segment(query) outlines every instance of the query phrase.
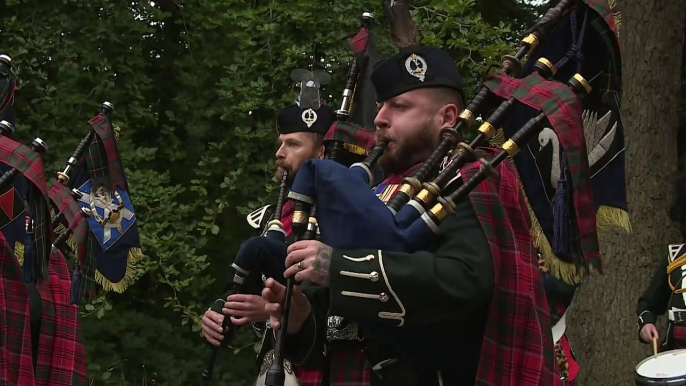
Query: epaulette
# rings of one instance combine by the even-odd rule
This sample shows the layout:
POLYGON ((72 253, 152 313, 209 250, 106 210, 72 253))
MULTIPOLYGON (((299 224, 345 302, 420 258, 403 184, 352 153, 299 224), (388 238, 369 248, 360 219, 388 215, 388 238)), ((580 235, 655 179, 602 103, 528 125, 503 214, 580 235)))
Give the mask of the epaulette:
POLYGON ((265 215, 273 205, 268 204, 250 213, 246 217, 248 222, 250 226, 256 229, 260 229, 263 219, 265 215))

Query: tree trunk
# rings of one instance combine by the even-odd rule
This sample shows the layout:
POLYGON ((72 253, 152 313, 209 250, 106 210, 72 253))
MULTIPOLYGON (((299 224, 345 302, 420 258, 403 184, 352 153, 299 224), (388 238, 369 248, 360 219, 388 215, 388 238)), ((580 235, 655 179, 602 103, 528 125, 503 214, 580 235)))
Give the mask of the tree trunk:
MULTIPOLYGON (((625 127, 627 190, 630 218, 634 229, 631 235, 608 232, 601 244, 604 260, 605 275, 593 275, 588 284, 582 285, 572 306, 569 333, 571 343, 581 368, 579 378, 580 385, 634 385, 635 365, 652 354, 652 346, 639 343, 635 313, 637 300, 646 287, 659 260, 667 257, 667 244, 686 241, 680 239, 676 226, 668 220, 667 211, 671 198, 672 186, 677 176, 677 145, 678 111, 681 99, 680 80, 685 31, 686 5, 684 1, 643 0, 617 0, 617 6, 621 11, 616 20, 622 20, 619 30, 622 53, 624 91, 623 95, 622 116, 625 127)), ((664 335, 664 319, 661 323, 660 333, 664 335)))

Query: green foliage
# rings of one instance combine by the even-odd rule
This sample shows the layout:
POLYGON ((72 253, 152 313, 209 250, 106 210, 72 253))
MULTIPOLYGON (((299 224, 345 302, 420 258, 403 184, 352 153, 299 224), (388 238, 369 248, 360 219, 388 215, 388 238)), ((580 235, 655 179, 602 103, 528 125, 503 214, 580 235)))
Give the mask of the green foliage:
MULTIPOLYGON (((120 148, 137 216, 145 257, 136 270, 137 281, 124 294, 106 293, 84 307, 82 323, 88 352, 89 374, 99 384, 140 385, 153 381, 171 385, 198 383, 210 351, 199 333, 200 319, 210 303, 223 292, 231 277, 230 264, 240 242, 252 234, 243 216, 251 210, 269 202, 274 196, 276 184, 271 180, 276 138, 276 111, 293 101, 297 91, 289 76, 294 68, 324 69, 332 73, 332 82, 324 87, 325 103, 337 106, 351 54, 346 39, 358 30, 362 11, 373 11, 378 17, 372 31, 380 53, 389 55, 394 49, 386 29, 381 2, 348 1, 342 2, 317 1, 171 0, 8 0, 4 17, 2 51, 11 56, 21 83, 15 99, 17 125, 24 143, 39 135, 51 146, 45 158, 46 176, 51 179, 87 131, 85 123, 105 99, 115 104, 114 120, 121 128, 120 148)), ((425 44, 443 46, 453 52, 465 80, 468 98, 490 65, 499 65, 501 56, 513 52, 512 43, 500 38, 511 32, 507 24, 488 25, 477 12, 474 0, 421 1, 412 10, 425 44)), ((242 330, 238 345, 247 347, 236 355, 224 349, 214 375, 227 384, 244 385, 254 378, 253 345, 257 340, 248 327, 242 330)))

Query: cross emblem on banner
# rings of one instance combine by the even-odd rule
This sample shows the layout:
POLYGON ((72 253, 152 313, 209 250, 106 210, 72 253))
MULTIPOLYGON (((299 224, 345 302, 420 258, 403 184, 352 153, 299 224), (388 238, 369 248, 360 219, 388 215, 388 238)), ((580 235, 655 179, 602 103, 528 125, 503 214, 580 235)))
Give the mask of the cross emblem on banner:
POLYGON ((101 186, 93 191, 90 180, 77 189, 84 195, 77 200, 81 206, 91 209, 93 214, 88 219, 88 224, 104 250, 108 249, 112 245, 118 240, 135 221, 135 214, 131 203, 127 193, 122 189, 117 188, 113 193, 101 186))

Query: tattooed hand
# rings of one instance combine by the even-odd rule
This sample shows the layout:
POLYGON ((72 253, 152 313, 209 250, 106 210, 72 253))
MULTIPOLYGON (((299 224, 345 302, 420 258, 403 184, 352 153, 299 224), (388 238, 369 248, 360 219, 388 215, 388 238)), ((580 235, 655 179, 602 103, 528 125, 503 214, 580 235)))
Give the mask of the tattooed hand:
POLYGON ((287 278, 295 275, 295 280, 300 282, 308 280, 325 287, 329 287, 329 272, 332 253, 332 248, 318 241, 310 240, 305 240, 294 243, 288 247, 285 264, 287 268, 283 276, 287 278))

